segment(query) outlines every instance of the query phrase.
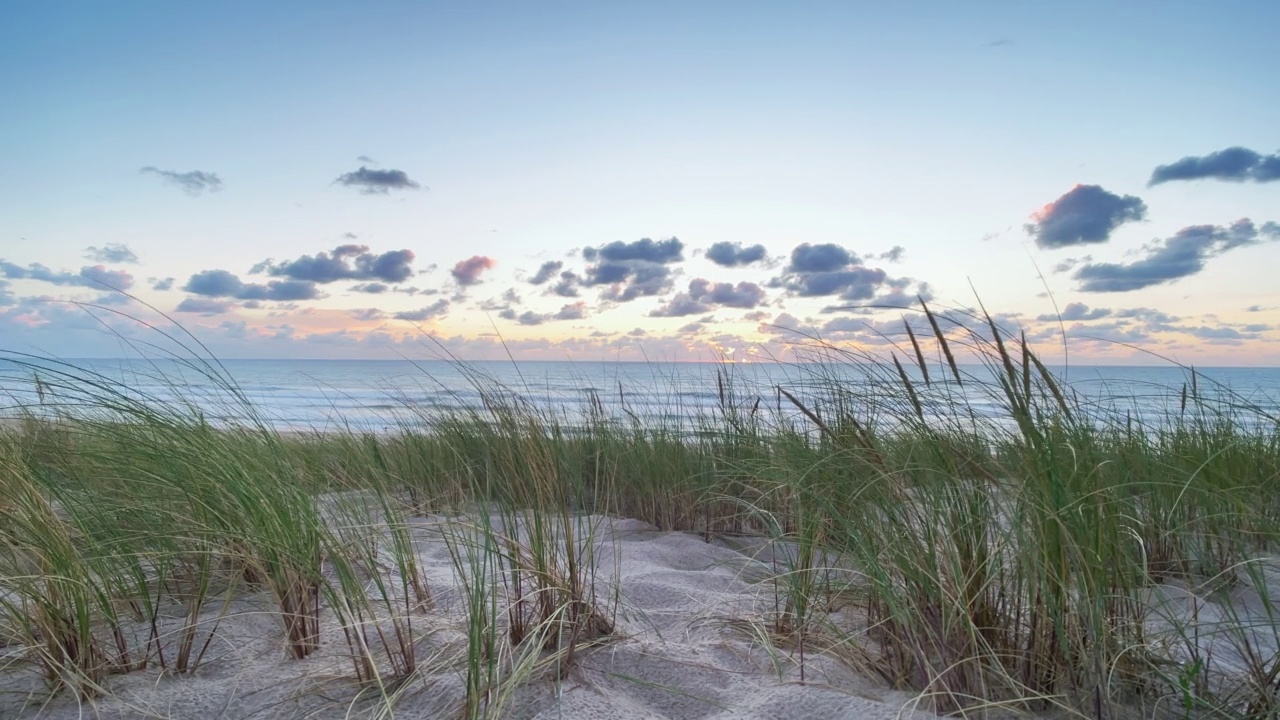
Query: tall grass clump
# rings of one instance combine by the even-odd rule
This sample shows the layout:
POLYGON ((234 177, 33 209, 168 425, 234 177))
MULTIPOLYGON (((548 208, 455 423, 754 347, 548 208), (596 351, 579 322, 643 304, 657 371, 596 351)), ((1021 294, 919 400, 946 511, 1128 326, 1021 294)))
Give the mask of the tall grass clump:
MULTIPOLYGON (((1192 391, 1181 411, 1137 424, 1113 411, 1084 404, 1023 339, 1007 332, 987 315, 937 314, 925 306, 918 329, 907 325, 906 345, 878 357, 821 346, 867 380, 861 385, 826 364, 812 365, 820 391, 808 402, 782 391, 809 426, 809 440, 773 466, 778 486, 803 499, 792 503, 796 531, 785 536, 803 559, 811 537, 857 570, 861 620, 842 617, 846 643, 864 648, 874 670, 895 687, 917 690, 932 709, 944 712, 986 711, 996 707, 1056 708, 1111 718, 1120 707, 1159 705, 1182 692, 1166 647, 1151 636, 1157 622, 1150 609, 1153 588, 1172 580, 1198 587, 1241 581, 1250 565, 1274 546, 1277 443, 1275 421, 1253 414, 1236 397, 1218 405, 1192 391)), ((1274 645, 1253 643, 1239 651, 1251 660, 1247 677, 1220 678, 1219 697, 1197 696, 1196 710, 1213 713, 1246 707, 1271 707, 1275 700, 1274 645), (1228 700, 1243 693, 1257 696, 1248 701, 1228 700)), ((792 608, 810 607, 824 588, 792 582, 787 587, 792 608)), ((1193 629, 1184 623, 1174 634, 1185 639, 1193 629)))

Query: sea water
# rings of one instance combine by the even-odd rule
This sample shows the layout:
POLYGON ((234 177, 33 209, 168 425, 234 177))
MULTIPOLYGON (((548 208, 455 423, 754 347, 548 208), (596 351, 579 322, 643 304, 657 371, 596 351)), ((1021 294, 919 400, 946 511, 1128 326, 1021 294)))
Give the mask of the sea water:
MULTIPOLYGON (((485 411, 487 401, 520 404, 573 424, 599 412, 610 418, 692 428, 727 411, 800 417, 800 410, 780 389, 816 413, 831 412, 833 380, 841 389, 841 403, 856 414, 907 401, 895 367, 854 364, 756 364, 593 362, 472 362, 389 360, 227 360, 209 364, 176 360, 96 359, 64 361, 0 359, 0 417, 61 411, 88 412, 102 393, 119 393, 137 403, 198 415, 218 425, 253 418, 284 431, 351 429, 378 432, 425 421, 446 411, 485 411)), ((1280 368, 1195 368, 1164 366, 1075 366, 1053 369, 1065 394, 1092 414, 1114 421, 1157 421, 1185 414, 1184 392, 1194 410, 1197 397, 1215 411, 1232 412, 1241 423, 1271 425, 1280 414, 1280 368)), ((931 413, 962 406, 963 412, 995 418, 1007 415, 992 369, 981 366, 962 367, 959 386, 946 366, 930 368, 929 392, 919 367, 904 367, 931 413), (929 407, 928 398, 943 398, 941 408, 929 407)))

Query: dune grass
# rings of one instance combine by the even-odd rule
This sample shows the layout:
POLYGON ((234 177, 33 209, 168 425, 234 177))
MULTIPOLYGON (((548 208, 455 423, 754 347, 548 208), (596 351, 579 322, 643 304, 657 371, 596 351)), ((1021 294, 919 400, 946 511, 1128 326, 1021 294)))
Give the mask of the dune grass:
POLYGON ((688 429, 623 410, 618 421, 599 399, 584 423, 572 423, 469 370, 483 403, 469 412, 404 408, 395 433, 277 434, 213 358, 182 345, 183 369, 224 387, 244 422, 214 427, 197 404, 159 403, 121 382, 57 361, 9 355, 10 362, 38 380, 39 400, 0 432, 0 633, 55 691, 93 698, 109 691, 109 676, 155 666, 172 673, 197 672, 231 599, 252 593, 270 599, 286 654, 299 661, 313 654, 329 631, 350 657, 349 681, 392 709, 397 692, 429 663, 458 673, 463 689, 455 711, 466 717, 497 717, 520 684, 563 681, 579 654, 616 636, 616 570, 602 554, 592 516, 634 517, 671 532, 762 535, 775 543, 772 615, 755 619, 761 636, 797 660, 802 683, 806 653, 828 653, 945 713, 979 714, 995 708, 1062 711, 1076 716, 1271 717, 1280 712, 1280 625, 1273 620, 1271 556, 1280 537, 1280 432, 1275 420, 1236 396, 1203 393, 1204 378, 1189 370, 1185 387, 1168 388, 1167 413, 1156 418, 1083 402, 1027 345, 981 314, 965 321, 925 309, 924 322, 884 355, 854 354, 817 343, 817 362, 797 367, 803 383, 774 387, 771 398, 743 393, 728 366, 716 378, 717 409, 688 429), (457 618, 442 610, 416 553, 429 517, 432 536, 447 544, 464 595, 457 618), (1173 586, 1227 608, 1228 621, 1209 628, 1152 601, 1173 586), (452 651, 423 650, 428 628, 451 624, 463 639, 452 651), (1204 639, 1215 632, 1242 661, 1225 662, 1204 639), (1249 616, 1226 600, 1246 590, 1260 598, 1249 616), (852 384, 842 366, 858 366, 867 382, 852 384))

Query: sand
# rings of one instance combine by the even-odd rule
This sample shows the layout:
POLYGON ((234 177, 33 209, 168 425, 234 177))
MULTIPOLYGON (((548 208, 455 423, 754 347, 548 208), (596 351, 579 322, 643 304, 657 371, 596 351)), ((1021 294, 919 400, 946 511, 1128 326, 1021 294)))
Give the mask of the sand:
MULTIPOLYGON (((501 709, 500 717, 578 720, 612 718, 891 718, 934 717, 918 708, 913 694, 891 691, 833 659, 809 652, 804 659, 805 683, 800 683, 799 658, 793 650, 768 648, 744 628, 767 617, 775 609, 772 586, 756 582, 768 569, 759 559, 762 543, 661 531, 638 521, 590 517, 580 520, 596 529, 597 589, 606 608, 616 606, 616 638, 579 652, 563 682, 544 672, 513 693, 501 709)), ((205 614, 214 635, 199 670, 187 675, 164 674, 155 667, 107 678, 107 695, 85 704, 66 691, 49 698, 35 673, 6 660, 0 667, 0 717, 221 718, 457 717, 464 695, 463 672, 456 659, 464 641, 461 585, 441 532, 463 519, 438 517, 415 520, 414 534, 436 606, 412 617, 420 669, 395 690, 393 703, 383 702, 354 685, 347 646, 327 611, 320 650, 302 661, 286 657, 281 626, 269 595, 237 594, 214 629, 213 622, 221 613, 220 597, 205 614)), ((23 647, 0 648, 9 660, 21 655, 23 647)), ((177 629, 178 607, 167 627, 177 629)))

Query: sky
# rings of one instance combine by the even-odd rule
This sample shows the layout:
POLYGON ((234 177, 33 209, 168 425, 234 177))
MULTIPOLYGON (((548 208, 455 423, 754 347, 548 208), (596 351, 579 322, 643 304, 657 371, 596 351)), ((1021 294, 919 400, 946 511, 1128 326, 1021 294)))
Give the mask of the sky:
POLYGON ((1280 96, 1274 88, 1280 3, 897 3, 488 3, 373 2, 173 3, 122 1, 0 4, 0 139, 0 349, 72 357, 120 356, 177 324, 222 358, 397 358, 439 348, 464 359, 780 360, 812 337, 860 352, 881 353, 904 341, 904 321, 928 336, 918 298, 953 316, 980 307, 1051 356, 1066 347, 1073 362, 1149 365, 1156 355, 1199 365, 1280 365, 1280 96))

